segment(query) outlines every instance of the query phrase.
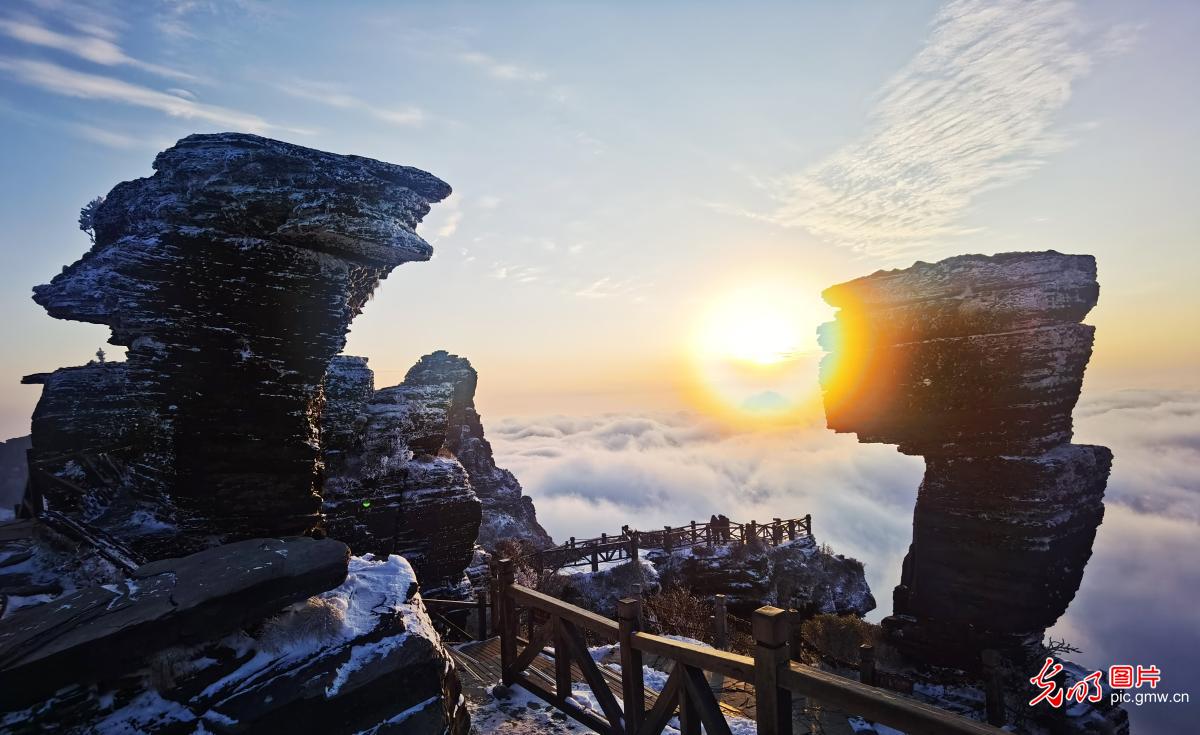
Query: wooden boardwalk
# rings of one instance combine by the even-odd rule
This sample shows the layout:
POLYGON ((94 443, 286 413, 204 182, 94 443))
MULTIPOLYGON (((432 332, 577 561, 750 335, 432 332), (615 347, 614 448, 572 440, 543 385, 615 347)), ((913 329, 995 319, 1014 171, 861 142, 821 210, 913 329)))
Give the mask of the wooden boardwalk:
POLYGON ((760 544, 773 547, 812 534, 812 520, 810 515, 789 519, 774 518, 771 523, 758 523, 755 519, 743 524, 725 519, 716 523, 691 521, 688 525, 676 527, 667 526, 657 530, 638 530, 625 526, 618 535, 601 534, 598 538, 578 540, 572 536, 566 544, 533 552, 525 561, 538 570, 556 570, 566 567, 590 565, 593 571, 597 571, 601 563, 625 560, 637 557, 639 550, 655 549, 667 551, 696 545, 719 546, 760 544))

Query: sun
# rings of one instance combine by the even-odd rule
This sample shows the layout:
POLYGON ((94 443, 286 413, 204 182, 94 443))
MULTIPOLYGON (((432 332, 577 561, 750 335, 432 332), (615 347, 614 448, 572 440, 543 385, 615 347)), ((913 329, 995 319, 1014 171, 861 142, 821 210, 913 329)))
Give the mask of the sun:
POLYGON ((698 349, 703 357, 731 360, 763 366, 773 365, 787 360, 796 354, 800 343, 801 326, 795 316, 786 312, 781 304, 766 294, 741 289, 718 300, 701 325, 698 336, 698 349))
POLYGON ((742 278, 738 287, 711 298, 706 309, 698 314, 691 347, 691 379, 688 394, 693 403, 706 413, 738 424, 791 421, 805 416, 817 394, 817 364, 820 354, 815 337, 816 325, 828 319, 828 308, 813 302, 803 284, 792 283, 768 275, 758 278, 742 278))

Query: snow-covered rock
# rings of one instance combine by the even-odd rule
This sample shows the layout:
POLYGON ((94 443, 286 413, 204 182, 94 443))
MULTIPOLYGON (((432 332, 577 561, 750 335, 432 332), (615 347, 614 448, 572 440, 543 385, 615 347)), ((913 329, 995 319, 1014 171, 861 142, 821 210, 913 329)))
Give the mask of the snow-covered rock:
POLYGON ((88 447, 80 476, 63 483, 38 476, 39 487, 53 508, 89 520, 151 559, 241 538, 304 533, 320 522, 322 384, 331 358, 343 349, 348 328, 378 284, 396 265, 430 258, 432 250, 414 231, 432 203, 448 197, 451 187, 426 172, 355 156, 335 155, 249 134, 190 135, 154 159, 155 175, 117 185, 94 213, 95 244, 83 257, 34 291, 34 299, 54 317, 109 325, 112 343, 127 346, 127 362, 120 366, 101 365, 80 378, 103 374, 111 386, 77 399, 60 392, 81 381, 52 376, 35 381, 47 386, 33 421, 33 459, 51 475, 61 472, 79 444, 88 447), (170 534, 138 533, 147 526, 128 523, 135 513, 175 530, 170 534), (57 410, 73 401, 82 409, 73 414, 57 410))
POLYGON ((334 419, 324 424, 326 473, 323 496, 327 532, 351 545, 356 553, 402 553, 419 572, 424 589, 441 595, 462 596, 463 575, 473 556, 481 518, 480 502, 473 491, 465 468, 446 448, 453 394, 448 385, 399 385, 374 391, 373 378, 364 358, 341 356, 334 359, 326 383, 327 404, 335 408, 334 419), (347 432, 346 424, 357 428, 347 432))
POLYGON ((326 413, 322 428, 326 475, 323 497, 328 533, 349 543, 356 552, 403 553, 419 571, 425 589, 453 595, 478 544, 491 551, 500 540, 513 539, 544 547, 552 541, 536 520, 533 505, 511 473, 496 466, 473 400, 478 376, 467 360, 440 350, 419 359, 399 385, 375 389, 373 374, 364 357, 338 356, 331 363, 325 382, 326 413))
MULTIPOLYGON (((28 682, 20 677, 27 667, 11 669, 14 649, 25 656, 54 655, 79 634, 102 636, 112 627, 103 623, 46 629, 32 655, 26 645, 0 652, 5 680, 0 708, 0 731, 18 733, 53 731, 71 733, 275 732, 465 734, 470 726, 453 666, 424 608, 412 568, 401 556, 346 558, 346 548, 335 541, 290 540, 241 543, 262 543, 257 556, 226 547, 224 558, 231 563, 259 562, 232 576, 228 564, 211 563, 219 548, 184 559, 159 562, 117 587, 81 591, 79 600, 108 598, 102 608, 83 606, 104 618, 158 611, 159 631, 125 641, 127 648, 93 656, 57 681, 41 677, 28 682), (284 586, 279 575, 311 568, 300 560, 318 549, 339 551, 338 580, 310 578, 309 584, 328 589, 306 597, 292 573, 284 586), (242 590, 239 598, 224 597, 218 610, 207 600, 193 604, 185 614, 171 608, 214 588, 229 589, 232 584, 242 590), (266 605, 267 596, 287 593, 293 601, 283 607, 266 605)), ((75 595, 47 605, 57 615, 78 614, 75 595)), ((22 613, 24 618, 42 618, 52 611, 22 613)))
POLYGON ((681 584, 698 596, 709 598, 718 594, 726 595, 729 610, 746 618, 759 606, 771 605, 787 609, 794 608, 806 616, 824 613, 863 615, 875 608, 876 603, 866 580, 862 562, 819 548, 812 536, 802 536, 776 546, 767 546, 762 544, 707 547, 700 546, 678 549, 669 554, 663 552, 650 554, 664 585, 681 584))
POLYGON ((450 391, 451 401, 445 448, 459 460, 466 469, 472 486, 483 505, 483 519, 479 532, 479 544, 493 550, 501 540, 521 540, 541 549, 553 545, 552 539, 538 522, 532 500, 523 494, 521 485, 512 473, 496 465, 491 446, 485 436, 481 418, 474 405, 478 374, 467 359, 441 350, 421 358, 407 373, 404 381, 406 385, 442 386, 450 391))

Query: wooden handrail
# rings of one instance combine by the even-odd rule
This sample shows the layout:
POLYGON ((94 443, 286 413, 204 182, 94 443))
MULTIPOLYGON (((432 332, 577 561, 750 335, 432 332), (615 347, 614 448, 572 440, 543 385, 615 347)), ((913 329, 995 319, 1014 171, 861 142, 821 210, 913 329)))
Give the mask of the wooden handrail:
POLYGON ((632 644, 635 649, 682 662, 688 665, 744 682, 753 682, 754 660, 750 657, 688 643, 648 633, 636 632, 631 635, 632 644))
POLYGON ((709 522, 699 523, 693 521, 686 525, 678 527, 667 526, 656 530, 633 530, 612 535, 604 534, 597 538, 578 540, 573 537, 568 543, 538 551, 533 554, 540 569, 550 569, 591 563, 593 571, 597 571, 599 562, 633 557, 632 544, 638 544, 642 548, 656 548, 667 549, 704 543, 719 544, 761 542, 773 545, 796 539, 798 533, 812 535, 811 513, 801 517, 786 519, 774 519, 769 523, 758 523, 752 520, 746 523, 728 522, 715 526, 709 522))
POLYGON ((569 604, 543 593, 515 584, 510 589, 513 598, 516 602, 570 621, 583 628, 615 641, 619 633, 619 628, 616 622, 581 608, 569 604))
POLYGON ((997 735, 1004 732, 996 727, 943 710, 887 690, 871 686, 812 667, 792 662, 782 674, 781 683, 791 690, 840 709, 903 731, 909 735, 997 735))
MULTIPOLYGON (((513 561, 500 560, 500 586, 502 677, 506 683, 522 683, 537 695, 598 732, 619 735, 638 731, 644 717, 663 722, 661 709, 620 713, 611 702, 606 707, 607 721, 580 710, 569 702, 570 672, 556 663, 557 683, 553 693, 526 678, 520 671, 541 650, 544 640, 553 638, 556 652, 567 644, 576 658, 586 657, 586 646, 574 626, 622 644, 622 662, 630 664, 631 672, 622 667, 623 690, 630 701, 634 689, 640 690, 642 651, 676 661, 675 687, 686 694, 671 690, 683 703, 703 692, 696 687, 704 683, 700 672, 712 672, 755 686, 759 733, 791 733, 791 694, 799 694, 832 707, 916 735, 1002 735, 1005 731, 882 689, 788 660, 788 616, 783 610, 766 606, 756 611, 754 623, 755 657, 749 657, 638 631, 639 599, 621 600, 621 624, 513 582, 513 561), (516 604, 547 613, 552 628, 540 631, 535 644, 518 654, 516 604)), ((711 701, 697 712, 706 719, 720 714, 711 701)))

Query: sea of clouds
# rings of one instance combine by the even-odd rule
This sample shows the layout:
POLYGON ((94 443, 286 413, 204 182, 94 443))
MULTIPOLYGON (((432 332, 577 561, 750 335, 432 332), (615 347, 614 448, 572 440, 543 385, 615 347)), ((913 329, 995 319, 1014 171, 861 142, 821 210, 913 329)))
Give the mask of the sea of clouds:
MULTIPOLYGON (((513 470, 535 502, 540 521, 557 540, 617 532, 624 523, 643 530, 704 519, 721 512, 738 521, 812 514, 816 539, 865 562, 868 579, 880 606, 870 617, 875 620, 890 612, 890 600, 911 535, 912 512, 924 460, 899 454, 892 446, 858 444, 854 436, 833 434, 820 421, 783 427, 738 430, 687 412, 663 414, 618 414, 508 418, 488 427, 499 464, 513 470)), ((1114 451, 1114 464, 1105 499, 1106 511, 1080 591, 1067 614, 1050 633, 1083 649, 1074 660, 1097 669, 1114 663, 1153 664, 1163 670, 1162 690, 1200 693, 1200 633, 1196 626, 1200 605, 1200 392, 1129 390, 1084 397, 1075 411, 1077 443, 1103 444, 1114 451)), ((1191 715, 1196 705, 1153 704, 1132 713, 1138 727, 1156 731, 1191 715)))

